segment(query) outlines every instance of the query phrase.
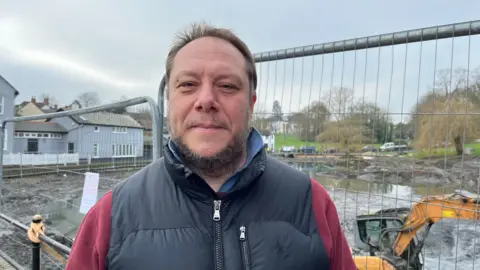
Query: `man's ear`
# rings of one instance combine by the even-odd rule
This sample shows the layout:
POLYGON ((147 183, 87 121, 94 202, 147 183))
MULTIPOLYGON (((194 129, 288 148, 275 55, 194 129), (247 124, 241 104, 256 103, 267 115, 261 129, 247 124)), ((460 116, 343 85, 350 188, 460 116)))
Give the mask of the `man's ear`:
POLYGON ((250 107, 250 111, 251 115, 253 115, 254 109, 255 104, 257 99, 256 92, 256 91, 252 93, 250 97, 250 101, 249 103, 250 107))

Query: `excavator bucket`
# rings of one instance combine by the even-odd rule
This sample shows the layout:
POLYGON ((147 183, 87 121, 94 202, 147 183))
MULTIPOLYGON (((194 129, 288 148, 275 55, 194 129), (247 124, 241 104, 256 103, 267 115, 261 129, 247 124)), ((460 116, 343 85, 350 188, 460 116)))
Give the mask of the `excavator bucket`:
POLYGON ((354 256, 353 258, 356 266, 358 270, 395 270, 395 268, 386 261, 381 258, 373 256, 354 256))

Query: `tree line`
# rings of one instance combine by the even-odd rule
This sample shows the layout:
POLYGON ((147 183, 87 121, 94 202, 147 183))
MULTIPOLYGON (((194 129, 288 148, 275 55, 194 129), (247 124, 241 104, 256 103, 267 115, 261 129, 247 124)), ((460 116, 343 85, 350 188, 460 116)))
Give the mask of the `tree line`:
POLYGON ((281 130, 295 134, 300 140, 324 143, 336 143, 344 147, 361 144, 380 144, 393 141, 401 143, 409 143, 417 149, 425 149, 439 147, 454 147, 458 155, 463 153, 463 145, 480 138, 480 68, 470 72, 461 68, 453 70, 439 70, 436 74, 435 85, 427 87, 431 90, 419 98, 418 103, 414 105, 406 122, 394 123, 388 112, 373 102, 367 101, 362 98, 356 98, 352 89, 344 87, 337 87, 322 96, 321 100, 314 101, 297 112, 288 114, 284 114, 278 100, 274 101, 272 113, 266 114, 264 108, 257 109, 253 119, 253 125, 265 133, 281 130), (281 120, 290 124, 285 127, 293 130, 286 130, 274 125, 281 120))

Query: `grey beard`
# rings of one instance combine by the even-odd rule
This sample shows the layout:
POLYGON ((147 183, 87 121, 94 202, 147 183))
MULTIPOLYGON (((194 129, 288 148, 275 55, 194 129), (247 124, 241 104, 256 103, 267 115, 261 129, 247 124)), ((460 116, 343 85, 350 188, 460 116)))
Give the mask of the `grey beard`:
POLYGON ((180 157, 186 167, 201 176, 215 178, 224 176, 229 174, 233 174, 234 171, 238 169, 242 160, 243 154, 246 148, 247 141, 251 128, 249 124, 247 124, 247 128, 242 132, 234 137, 233 141, 216 154, 213 156, 205 157, 191 151, 183 142, 182 138, 177 136, 171 138, 178 148, 180 157))

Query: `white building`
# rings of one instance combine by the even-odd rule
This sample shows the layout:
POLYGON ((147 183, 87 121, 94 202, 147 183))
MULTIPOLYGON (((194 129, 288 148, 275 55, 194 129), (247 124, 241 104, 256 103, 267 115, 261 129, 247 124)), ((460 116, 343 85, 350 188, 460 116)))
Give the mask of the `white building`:
POLYGON ((262 137, 263 142, 270 151, 274 151, 275 147, 275 135, 276 134, 272 133, 269 135, 261 135, 262 137))

